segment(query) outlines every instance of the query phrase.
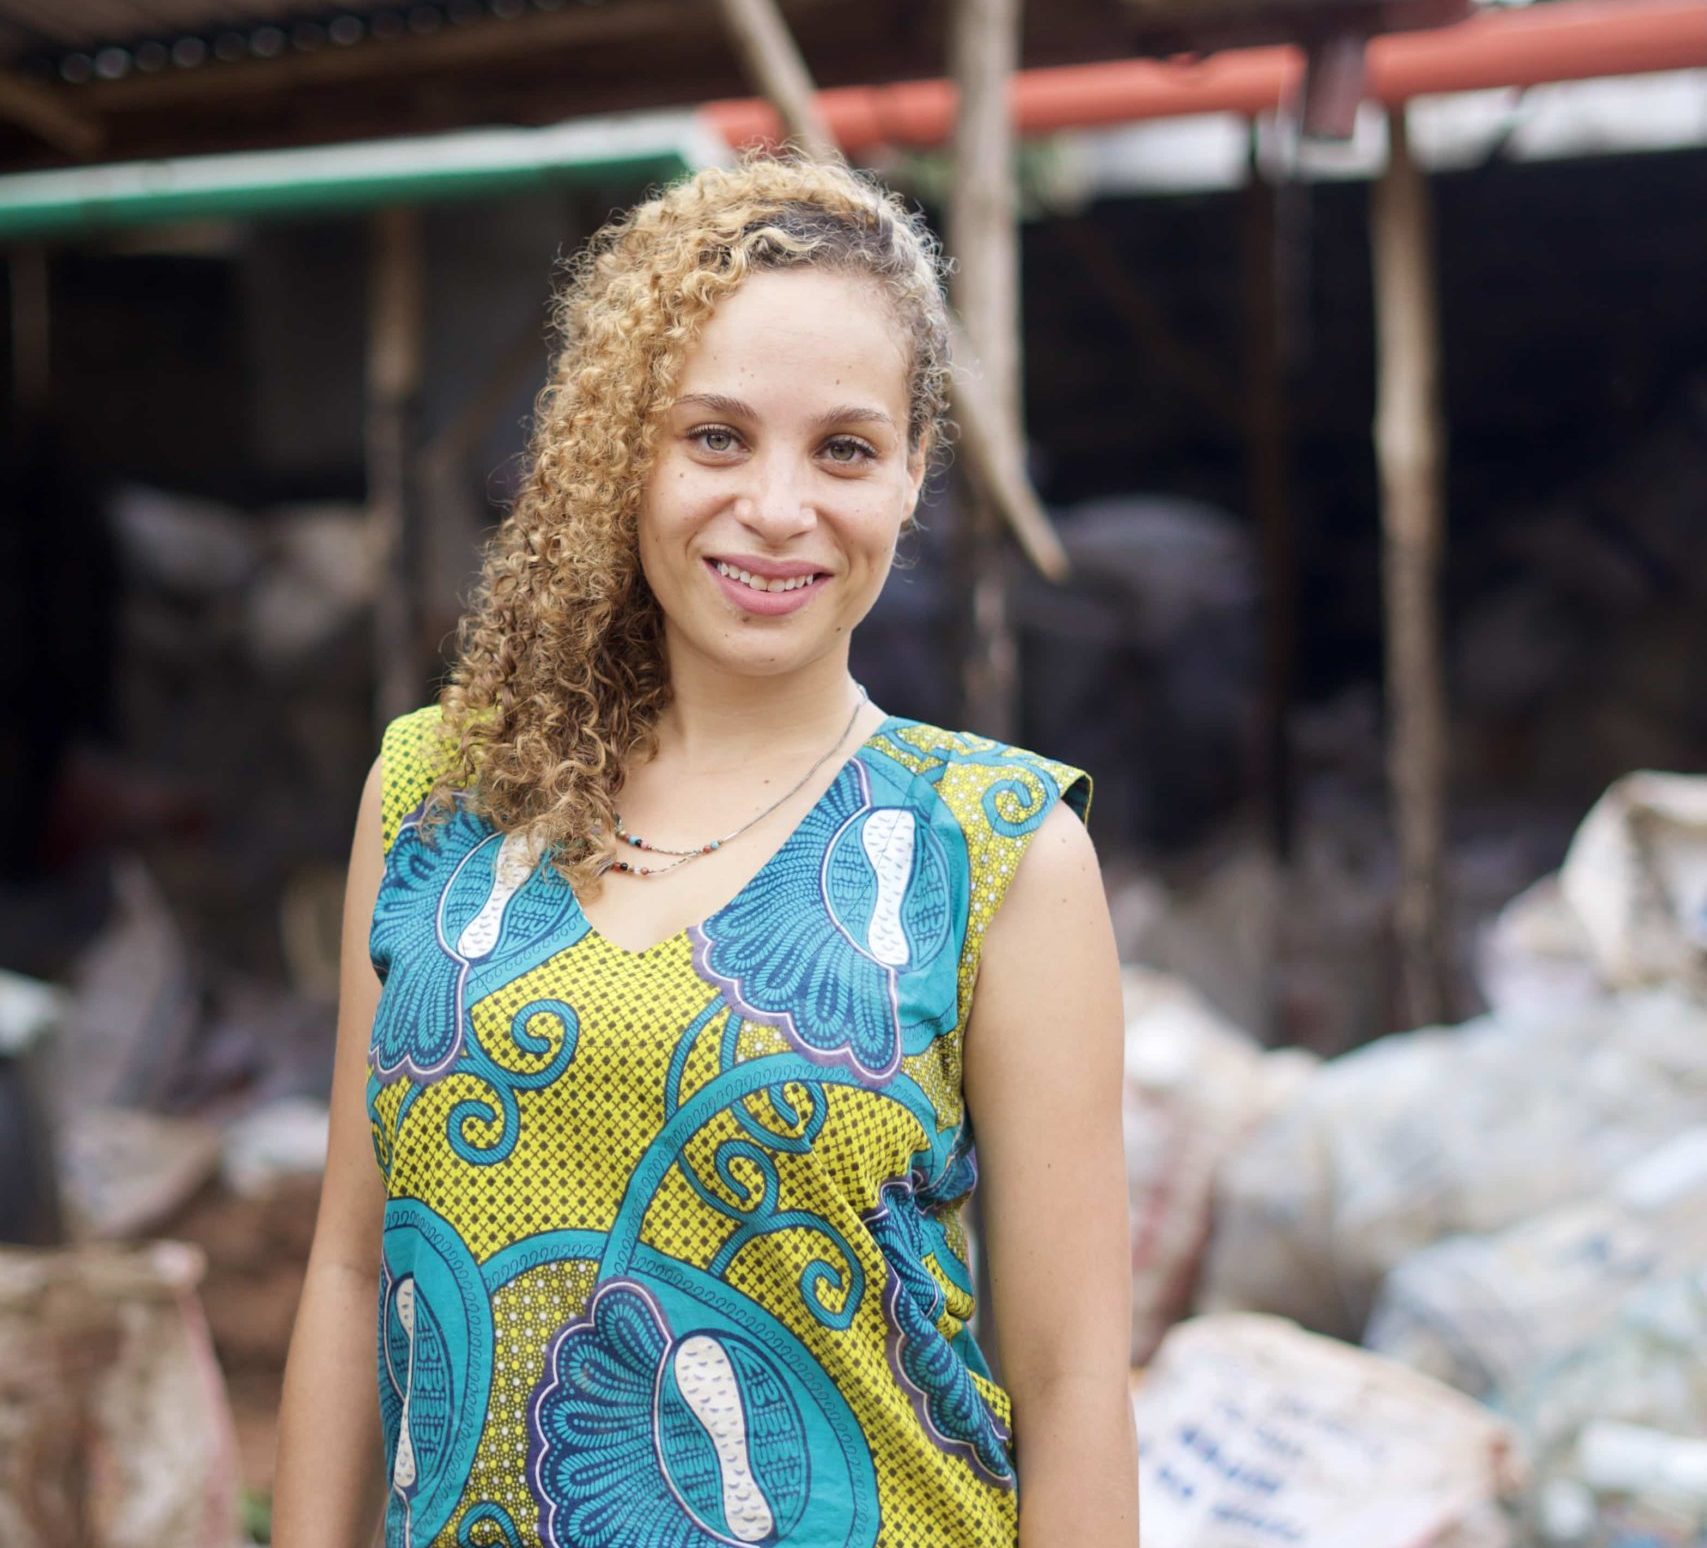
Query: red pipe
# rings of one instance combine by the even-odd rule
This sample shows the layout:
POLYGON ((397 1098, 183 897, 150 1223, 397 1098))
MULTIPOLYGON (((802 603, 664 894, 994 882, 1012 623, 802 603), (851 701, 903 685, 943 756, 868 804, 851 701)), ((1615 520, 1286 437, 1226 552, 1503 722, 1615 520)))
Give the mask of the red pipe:
MULTIPOLYGON (((1369 96, 1389 104, 1424 94, 1506 87, 1707 66, 1707 0, 1560 0, 1523 10, 1488 12, 1440 29, 1379 36, 1369 44, 1369 96)), ((1011 98, 1017 132, 1030 135, 1201 113, 1232 112, 1250 117, 1278 106, 1297 90, 1305 66, 1301 49, 1283 46, 1226 51, 1201 58, 1136 59, 1018 72, 1011 85, 1011 98)), ((816 99, 830 131, 850 155, 888 144, 922 146, 945 142, 952 133, 956 96, 950 81, 938 79, 822 91, 816 99)), ((762 98, 713 102, 702 110, 712 127, 735 146, 779 139, 781 121, 762 98)))

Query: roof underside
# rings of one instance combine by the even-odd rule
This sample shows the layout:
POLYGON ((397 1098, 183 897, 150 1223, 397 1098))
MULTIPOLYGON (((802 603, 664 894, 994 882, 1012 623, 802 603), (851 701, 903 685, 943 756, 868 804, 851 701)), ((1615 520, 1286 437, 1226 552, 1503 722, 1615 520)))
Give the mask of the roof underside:
MULTIPOLYGON (((0 170, 341 141, 486 125, 540 125, 588 114, 687 105, 750 93, 712 0, 347 0, 336 8, 273 0, 0 0, 0 170)), ((1051 0, 1027 8, 1023 63, 1039 66, 1308 38, 1349 29, 1366 33, 1437 24, 1463 16, 1470 0, 1051 0)), ((819 84, 826 86, 887 82, 943 74, 949 0, 783 0, 784 13, 819 84)))

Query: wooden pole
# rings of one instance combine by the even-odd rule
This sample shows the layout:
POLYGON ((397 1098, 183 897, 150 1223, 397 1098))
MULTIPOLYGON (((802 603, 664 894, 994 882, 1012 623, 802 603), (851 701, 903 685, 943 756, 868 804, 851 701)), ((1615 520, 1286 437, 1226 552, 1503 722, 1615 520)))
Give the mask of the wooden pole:
POLYGON ((1399 855, 1395 926, 1398 955, 1398 1010, 1402 1026, 1443 1021, 1450 1013, 1445 974, 1443 863, 1446 714, 1436 589, 1443 545, 1445 433, 1441 394, 1432 225, 1428 186, 1410 151, 1403 107, 1389 114, 1390 151, 1387 169, 1373 190, 1372 233, 1378 360, 1375 438, 1382 493, 1383 579, 1387 632, 1388 759, 1399 855))
POLYGON ((1263 662, 1253 782, 1268 848, 1278 865, 1290 862, 1294 839, 1294 777, 1288 731, 1295 686, 1297 623, 1297 534, 1289 490, 1288 429, 1285 407, 1284 316, 1276 190, 1263 173, 1253 131, 1243 222, 1247 384, 1245 412, 1248 499, 1258 534, 1262 598, 1263 662))
MULTIPOLYGON (((1030 492, 1024 469, 1017 193, 1014 182, 1014 138, 1007 94, 1018 57, 1021 0, 957 0, 950 20, 949 63, 959 93, 948 222, 949 246, 955 256, 954 299, 966 336, 960 376, 981 382, 985 395, 983 420, 975 424, 963 396, 957 403, 968 439, 990 436, 978 455, 986 477, 963 480, 951 559, 963 603, 960 643, 961 719, 980 733, 1009 742, 1018 735, 1020 689, 1017 638, 1012 624, 1003 523, 987 480, 993 472, 1030 492)), ((1002 1351, 985 1331, 993 1326, 994 1290, 985 1253, 983 1208, 975 1195, 970 1223, 976 1298, 973 1328, 999 1381, 1002 1351)))
POLYGON ((35 440, 47 421, 51 389, 51 300, 50 265, 46 248, 32 244, 15 247, 8 254, 11 336, 11 438, 16 468, 23 468, 35 440))
POLYGON ((412 207, 390 207, 377 211, 371 221, 366 438, 369 518, 377 561, 374 616, 375 710, 380 725, 420 703, 424 683, 418 647, 418 560, 410 472, 421 367, 423 320, 423 268, 419 212, 412 207))
MULTIPOLYGON (((1004 456, 1001 449, 1009 438, 1000 416, 1000 393, 965 369, 957 373, 952 389, 969 471, 1036 567, 1052 579, 1063 579, 1067 572, 1066 556, 1017 455, 1004 456)), ((840 159, 840 152, 819 110, 813 80, 774 0, 718 0, 726 29, 752 82, 781 118, 785 135, 818 159, 840 159)), ((956 360, 967 365, 982 354, 955 318, 951 348, 956 360)), ((1007 122, 1004 85, 1001 98, 1005 134, 1007 122)))
MULTIPOLYGON (((954 140, 954 170, 948 220, 950 246, 958 261, 953 283, 955 302, 988 389, 994 436, 987 452, 1014 471, 1023 470, 1023 431, 1019 317, 1019 252, 1012 119, 1007 98, 1019 51, 1020 0, 955 0, 948 53, 959 100, 954 140)), ((1003 741, 1018 735, 1019 679, 1017 639, 1012 623, 1002 522, 986 488, 965 490, 957 563, 970 603, 970 626, 961 665, 963 715, 978 731, 1003 741)))

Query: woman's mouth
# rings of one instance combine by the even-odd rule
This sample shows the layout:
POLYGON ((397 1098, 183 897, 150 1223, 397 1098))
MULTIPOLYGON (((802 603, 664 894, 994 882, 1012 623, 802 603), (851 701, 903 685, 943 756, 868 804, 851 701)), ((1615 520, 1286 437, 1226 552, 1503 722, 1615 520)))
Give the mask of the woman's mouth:
POLYGON ((724 560, 708 558, 705 563, 728 598, 742 611, 769 616, 796 611, 812 598, 827 575, 823 572, 785 577, 765 577, 724 560))
POLYGON ((819 578, 818 573, 782 579, 767 579, 718 559, 714 562, 719 573, 727 578, 735 579, 752 589, 776 593, 800 589, 813 583, 819 578))

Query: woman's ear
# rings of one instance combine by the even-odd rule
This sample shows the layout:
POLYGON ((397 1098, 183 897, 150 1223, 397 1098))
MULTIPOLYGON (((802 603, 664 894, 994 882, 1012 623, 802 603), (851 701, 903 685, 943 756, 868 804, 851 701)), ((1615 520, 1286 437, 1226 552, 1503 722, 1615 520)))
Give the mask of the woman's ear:
POLYGON ((908 489, 907 494, 906 513, 903 519, 902 530, 909 530, 915 523, 915 516, 928 464, 929 445, 923 441, 910 451, 907 462, 908 489))

